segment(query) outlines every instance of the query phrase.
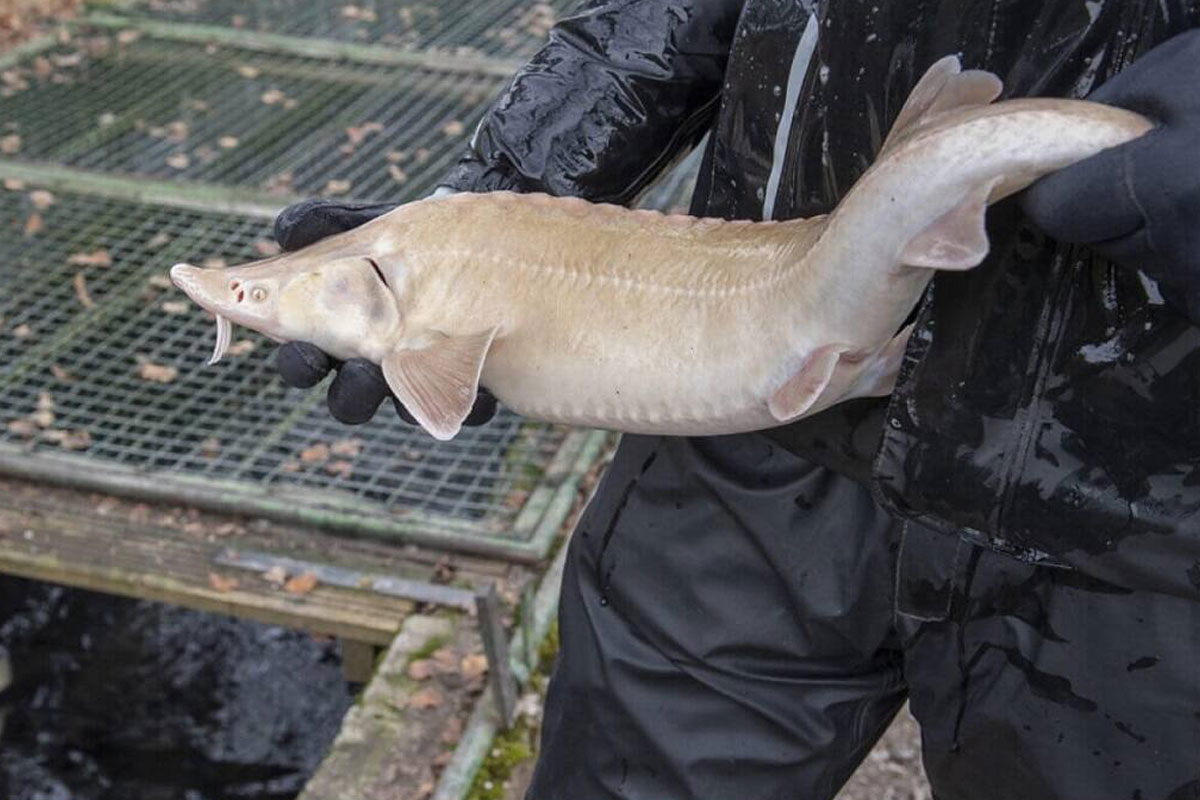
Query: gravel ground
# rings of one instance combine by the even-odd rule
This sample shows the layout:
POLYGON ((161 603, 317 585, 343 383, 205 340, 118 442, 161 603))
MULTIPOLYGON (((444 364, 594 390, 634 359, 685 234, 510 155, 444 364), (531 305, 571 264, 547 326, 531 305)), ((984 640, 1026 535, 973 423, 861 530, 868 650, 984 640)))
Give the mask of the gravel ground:
POLYGON ((905 706, 888 730, 839 794, 836 800, 931 800, 932 796, 921 763, 921 745, 918 725, 905 706))

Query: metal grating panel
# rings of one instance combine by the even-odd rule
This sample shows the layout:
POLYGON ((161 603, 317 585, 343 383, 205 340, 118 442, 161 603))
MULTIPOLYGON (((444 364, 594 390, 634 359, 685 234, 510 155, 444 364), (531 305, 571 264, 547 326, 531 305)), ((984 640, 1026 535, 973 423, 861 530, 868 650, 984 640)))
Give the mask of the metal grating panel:
POLYGON ((35 475, 66 471, 72 482, 102 487, 114 475, 162 496, 185 501, 217 497, 221 505, 387 534, 420 535, 435 541, 440 530, 497 551, 529 549, 539 513, 569 471, 584 434, 527 422, 508 413, 447 443, 437 443, 385 412, 369 425, 351 428, 336 423, 323 407, 323 391, 288 391, 273 374, 267 341, 252 333, 244 338, 251 351, 214 367, 203 366, 214 340, 211 320, 193 305, 163 306, 184 299, 175 289, 151 281, 175 261, 210 254, 234 263, 254 258, 270 233, 265 223, 232 216, 179 210, 59 193, 51 202, 27 189, 0 194, 0 467, 35 475), (76 275, 82 275, 87 301, 81 299, 76 275))
POLYGON ((139 16, 179 23, 223 26, 239 30, 380 45, 409 50, 438 50, 456 54, 473 53, 504 57, 517 57, 529 54, 543 42, 554 19, 577 4, 574 0, 431 0, 422 3, 409 0, 244 0, 140 0, 125 6, 125 10, 139 16))
POLYGON ((0 134, 19 134, 22 142, 13 157, 127 175, 190 180, 302 195, 341 194, 363 199, 409 199, 427 194, 458 156, 490 100, 503 87, 503 78, 397 66, 357 64, 141 38, 124 45, 115 36, 97 35, 30 58, 8 72, 16 79, 0 106, 0 134))

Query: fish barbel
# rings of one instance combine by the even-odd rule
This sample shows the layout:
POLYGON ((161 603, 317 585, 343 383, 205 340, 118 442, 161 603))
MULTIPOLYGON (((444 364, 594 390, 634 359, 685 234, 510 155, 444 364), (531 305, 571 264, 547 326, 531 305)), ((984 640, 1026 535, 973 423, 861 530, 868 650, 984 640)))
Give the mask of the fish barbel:
POLYGON ((197 303, 218 316, 217 360, 228 344, 231 323, 255 329, 279 341, 309 341, 339 359, 364 358, 379 364, 391 389, 431 435, 444 440, 456 436, 481 384, 513 411, 535 419, 630 432, 675 435, 714 435, 776 427, 853 397, 890 394, 909 333, 900 329, 936 270, 967 270, 987 255, 986 206, 1023 189, 1040 177, 1146 133, 1153 124, 1139 114, 1087 101, 1040 98, 995 101, 1003 87, 992 73, 961 70, 957 58, 947 57, 930 67, 909 96, 876 160, 829 215, 781 222, 726 221, 630 209, 576 199, 502 192, 434 197, 402 205, 370 222, 297 251, 230 269, 171 268, 172 280, 197 303))

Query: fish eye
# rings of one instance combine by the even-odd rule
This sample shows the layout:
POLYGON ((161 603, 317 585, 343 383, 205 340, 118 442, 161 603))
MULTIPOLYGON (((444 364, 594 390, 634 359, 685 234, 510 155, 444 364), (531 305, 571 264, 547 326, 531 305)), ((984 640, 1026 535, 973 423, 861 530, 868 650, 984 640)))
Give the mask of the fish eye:
POLYGON ((251 298, 259 303, 267 298, 267 290, 262 287, 255 287, 251 292, 251 298))

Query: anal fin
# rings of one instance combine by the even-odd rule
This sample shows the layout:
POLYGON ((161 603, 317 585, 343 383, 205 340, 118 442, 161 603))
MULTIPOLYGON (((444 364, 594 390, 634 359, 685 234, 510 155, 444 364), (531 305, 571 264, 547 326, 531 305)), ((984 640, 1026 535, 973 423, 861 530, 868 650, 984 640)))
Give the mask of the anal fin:
POLYGON ((989 245, 986 229, 986 211, 991 193, 999 179, 978 185, 969 191, 957 205, 924 228, 905 245, 900 256, 900 263, 910 266, 947 270, 966 270, 977 266, 988 255, 989 245))

